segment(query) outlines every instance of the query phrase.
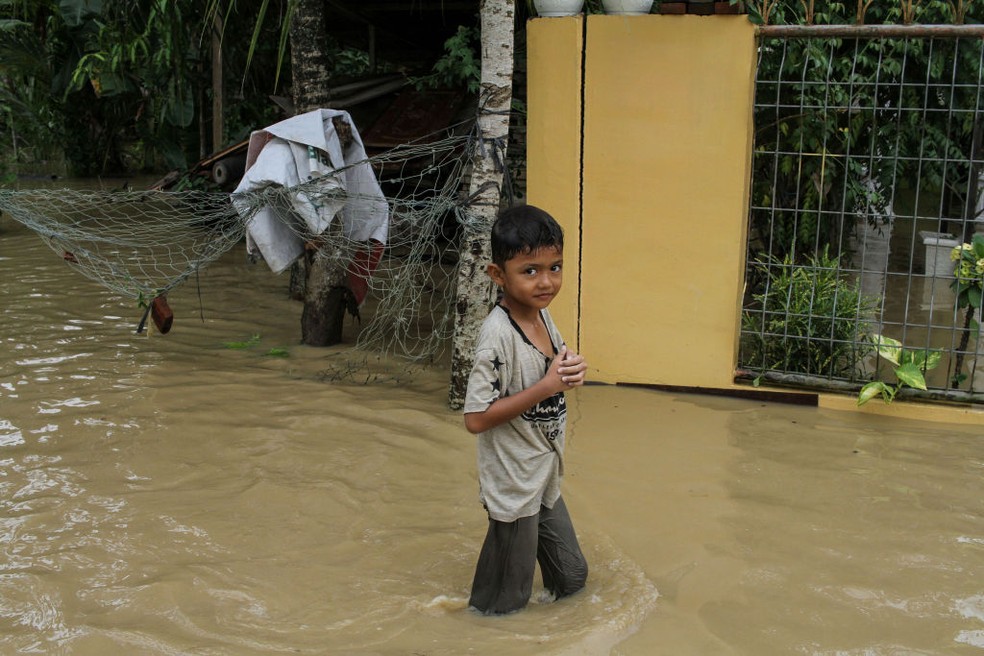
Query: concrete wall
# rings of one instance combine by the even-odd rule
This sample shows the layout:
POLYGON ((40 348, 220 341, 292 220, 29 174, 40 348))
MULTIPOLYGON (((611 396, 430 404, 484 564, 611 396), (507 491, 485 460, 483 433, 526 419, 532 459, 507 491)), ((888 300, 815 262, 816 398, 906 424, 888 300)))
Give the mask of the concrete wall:
POLYGON ((568 339, 589 359, 592 380, 712 388, 732 388, 737 355, 746 232, 748 180, 750 172, 755 53, 754 29, 745 16, 594 16, 535 19, 528 24, 528 200, 556 215, 566 230, 565 287, 551 310, 568 339))
MULTIPOLYGON (((533 19, 528 25, 528 200, 550 211, 565 228, 565 289, 550 308, 565 336, 589 360, 591 380, 712 389, 733 389, 740 324, 751 155, 755 52, 754 28, 744 16, 651 15, 630 17, 600 16, 533 19)), ((984 409, 903 401, 887 405, 873 401, 860 408, 863 413, 951 423, 984 424, 984 409)), ((820 407, 858 411, 854 395, 818 394, 815 401, 820 407)))

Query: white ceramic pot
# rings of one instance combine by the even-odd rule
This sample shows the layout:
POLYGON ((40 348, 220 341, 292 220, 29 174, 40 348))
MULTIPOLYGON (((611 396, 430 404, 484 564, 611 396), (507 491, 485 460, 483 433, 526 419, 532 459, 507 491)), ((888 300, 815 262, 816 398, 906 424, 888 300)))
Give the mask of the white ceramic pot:
POLYGON ((541 17, 547 17, 570 16, 580 14, 584 4, 584 0, 534 0, 533 4, 537 15, 541 17))
POLYGON ((606 14, 635 15, 640 15, 649 14, 653 4, 653 0, 602 0, 602 4, 606 14))

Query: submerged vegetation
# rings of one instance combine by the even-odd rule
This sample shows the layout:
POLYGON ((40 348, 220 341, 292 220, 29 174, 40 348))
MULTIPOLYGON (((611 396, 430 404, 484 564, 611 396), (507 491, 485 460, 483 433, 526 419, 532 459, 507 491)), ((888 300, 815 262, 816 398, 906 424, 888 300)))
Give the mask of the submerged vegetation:
MULTIPOLYGON (((258 346, 261 340, 261 335, 257 333, 253 333, 247 340, 226 342, 222 345, 227 349, 236 350, 248 350, 258 346)), ((289 357, 290 354, 288 349, 284 347, 272 347, 262 354, 269 357, 275 357, 284 358, 289 357)))

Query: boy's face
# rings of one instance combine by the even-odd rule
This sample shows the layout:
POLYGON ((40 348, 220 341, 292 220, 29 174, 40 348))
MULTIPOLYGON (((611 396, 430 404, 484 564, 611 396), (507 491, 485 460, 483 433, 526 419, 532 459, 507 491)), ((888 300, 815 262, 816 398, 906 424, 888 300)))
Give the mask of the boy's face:
POLYGON ((505 262, 503 268, 493 263, 489 265, 488 272, 493 281, 503 290, 503 303, 512 311, 537 311, 547 307, 560 290, 562 285, 563 250, 557 247, 545 247, 539 249, 520 253, 505 262))

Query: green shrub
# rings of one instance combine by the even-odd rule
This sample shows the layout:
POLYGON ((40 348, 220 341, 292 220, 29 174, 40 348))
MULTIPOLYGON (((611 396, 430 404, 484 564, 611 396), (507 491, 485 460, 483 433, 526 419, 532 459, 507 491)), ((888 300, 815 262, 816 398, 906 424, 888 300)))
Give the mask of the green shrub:
POLYGON ((872 352, 868 326, 877 306, 876 299, 862 295, 857 281, 850 280, 839 269, 839 258, 829 256, 826 249, 822 254, 809 258, 806 265, 795 265, 789 255, 780 260, 773 258, 761 258, 752 265, 765 283, 762 292, 752 294, 753 304, 744 310, 743 319, 741 362, 743 366, 758 371, 775 371, 851 380, 856 380, 862 372, 862 360, 872 352))

